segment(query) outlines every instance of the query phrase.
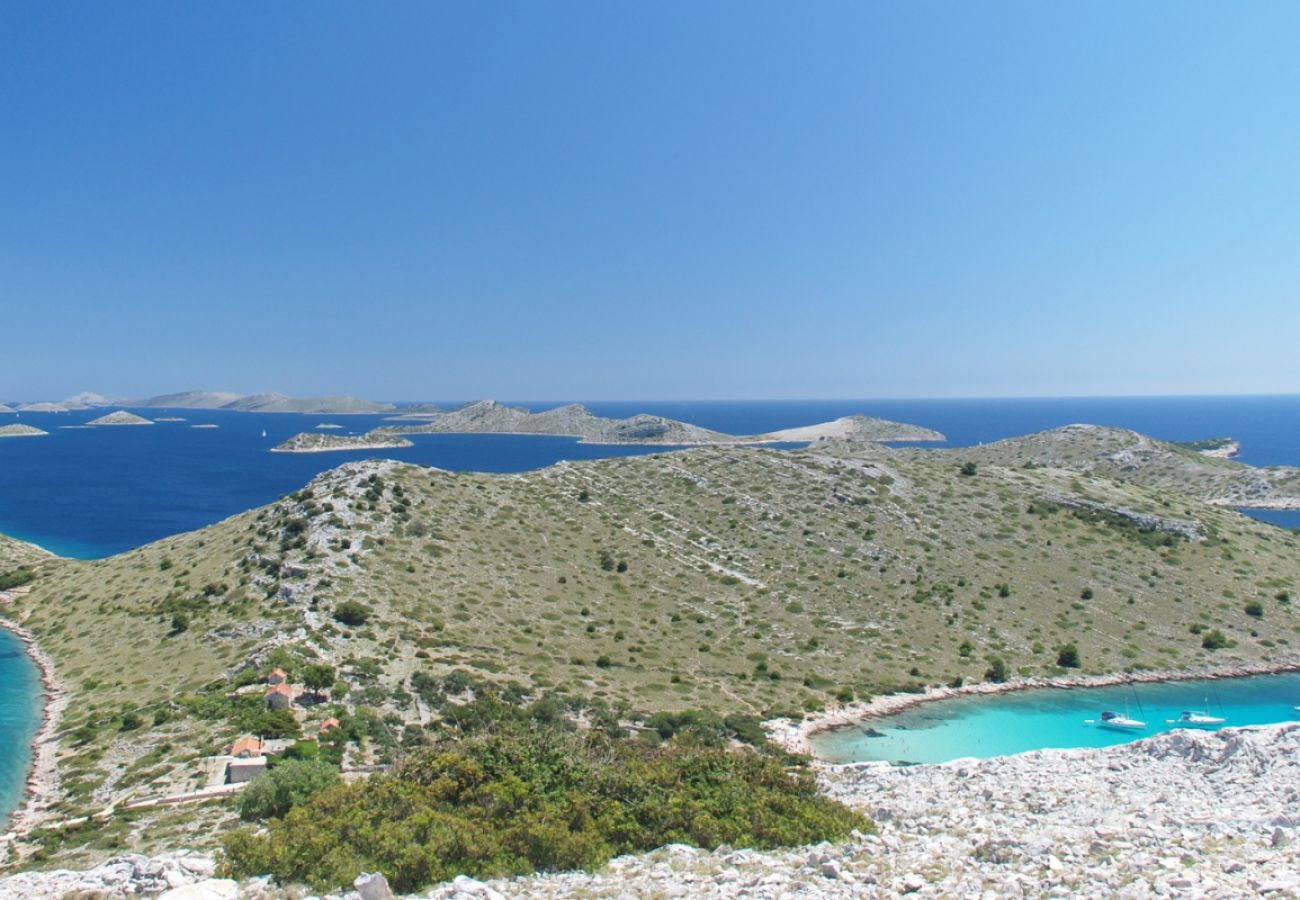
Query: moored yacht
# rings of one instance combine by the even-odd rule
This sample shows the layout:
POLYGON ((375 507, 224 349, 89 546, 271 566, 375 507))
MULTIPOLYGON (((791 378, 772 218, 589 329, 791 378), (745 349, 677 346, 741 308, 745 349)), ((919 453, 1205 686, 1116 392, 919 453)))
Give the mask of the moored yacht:
POLYGON ((1127 713, 1120 713, 1112 711, 1103 711, 1095 724, 1101 727, 1125 731, 1141 731, 1147 728, 1146 722, 1130 718, 1127 713))

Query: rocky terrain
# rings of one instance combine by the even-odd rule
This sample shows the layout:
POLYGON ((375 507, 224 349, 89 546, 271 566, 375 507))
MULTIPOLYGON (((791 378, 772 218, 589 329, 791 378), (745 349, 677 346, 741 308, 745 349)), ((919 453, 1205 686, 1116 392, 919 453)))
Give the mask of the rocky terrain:
POLYGON ((403 448, 413 446, 411 441, 399 436, 378 431, 373 431, 364 434, 356 435, 346 435, 311 433, 300 433, 273 447, 271 452, 306 453, 403 448))
POLYGON ((0 437, 47 436, 48 432, 38 428, 23 424, 7 424, 0 427, 0 437))
POLYGON ((640 443, 695 444, 734 441, 735 437, 658 416, 640 415, 620 420, 596 416, 579 403, 533 413, 524 408, 507 406, 492 400, 479 400, 445 413, 423 415, 424 424, 399 426, 386 429, 395 433, 509 433, 558 435, 580 437, 586 442, 605 443, 640 443))
POLYGON ((479 400, 449 412, 410 414, 396 419, 417 419, 424 424, 392 426, 383 430, 406 434, 427 433, 509 433, 577 436, 587 443, 655 443, 683 445, 786 442, 799 443, 830 439, 850 441, 943 441, 945 436, 935 431, 904 423, 862 416, 846 416, 831 422, 751 436, 730 435, 659 416, 639 414, 621 420, 597 416, 580 404, 571 404, 534 413, 521 407, 510 407, 491 400, 479 400))
POLYGON ((0 404, 0 414, 9 413, 13 413, 17 411, 13 408, 4 404, 0 404))
POLYGON ((841 441, 909 442, 924 441, 945 441, 945 436, 939 432, 919 426, 872 417, 856 415, 843 417, 827 423, 781 430, 763 435, 766 440, 788 442, 841 441))
MULTIPOLYGON (((1129 745, 1093 750, 1049 750, 996 759, 910 767, 867 765, 829 768, 820 776, 824 792, 873 815, 877 834, 856 834, 850 841, 770 853, 724 848, 709 853, 677 844, 646 855, 620 857, 595 873, 564 873, 482 882, 462 877, 418 895, 443 900, 501 897, 553 898, 634 897, 1085 897, 1090 898, 1300 896, 1300 723, 1216 732, 1174 731, 1129 745)), ((288 896, 262 879, 237 883, 213 878, 210 857, 182 852, 154 857, 122 856, 86 872, 27 873, 0 880, 0 896, 50 897, 191 887, 163 898, 288 896)))
POLYGON ((90 426, 141 426, 154 424, 151 420, 123 410, 119 410, 86 422, 90 426))
MULTIPOLYGON (((412 700, 418 678, 464 673, 531 692, 560 691, 642 711, 698 709, 765 717, 819 715, 864 698, 989 679, 996 660, 1006 679, 1062 676, 1058 647, 1074 647, 1081 675, 1279 664, 1296 659, 1300 537, 1223 508, 1130 481, 1055 467, 969 463, 949 450, 893 450, 858 442, 855 446, 791 451, 726 446, 571 464, 515 475, 455 473, 378 460, 341 465, 275 503, 103 561, 44 559, 26 593, 0 610, 36 635, 72 694, 60 737, 61 796, 45 811, 51 820, 79 817, 133 799, 193 789, 192 760, 232 742, 239 729, 212 709, 276 650, 335 666, 347 711, 384 717, 395 740, 419 744, 428 713, 412 700)), ((53 849, 51 862, 79 865, 103 859, 114 846, 166 849, 176 834, 210 834, 227 806, 151 810, 77 833, 53 849)), ((327 713, 312 709, 309 730, 327 713)))
POLYGON ((1124 429, 1095 425, 1077 424, 983 445, 942 451, 959 461, 1008 467, 1048 467, 1135 484, 1221 506, 1261 508, 1300 508, 1300 469, 1285 466, 1255 467, 1218 455, 1233 448, 1221 439, 1185 444, 1170 443, 1124 429))

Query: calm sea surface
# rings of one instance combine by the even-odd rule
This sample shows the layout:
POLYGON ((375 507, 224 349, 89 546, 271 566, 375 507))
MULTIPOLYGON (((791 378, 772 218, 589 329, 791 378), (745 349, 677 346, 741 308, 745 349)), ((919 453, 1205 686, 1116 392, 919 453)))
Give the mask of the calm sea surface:
POLYGON ((19 639, 6 630, 0 629, 0 831, 4 830, 3 821, 21 800, 31 757, 31 745, 39 726, 44 696, 37 667, 28 655, 19 639))
POLYGON ((1112 686, 1083 689, 1036 689, 983 697, 963 697, 923 704, 901 713, 814 736, 813 743, 818 754, 833 762, 886 761, 893 763, 939 763, 967 757, 987 758, 1046 748, 1100 747, 1127 742, 1179 727, 1176 721, 1182 711, 1204 711, 1226 720, 1225 726, 1259 725, 1300 719, 1300 673, 1212 681, 1194 680, 1112 686), (1148 724, 1143 732, 1119 732, 1094 726, 1102 710, 1118 711, 1148 724))

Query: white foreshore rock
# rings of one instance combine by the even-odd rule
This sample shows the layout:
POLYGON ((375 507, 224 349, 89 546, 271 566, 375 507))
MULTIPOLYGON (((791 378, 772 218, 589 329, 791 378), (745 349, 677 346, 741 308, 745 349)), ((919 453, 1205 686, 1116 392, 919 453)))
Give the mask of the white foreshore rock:
MULTIPOLYGON (((1040 751, 1013 757, 900 768, 871 764, 827 768, 820 777, 826 793, 875 817, 879 832, 842 842, 768 853, 722 848, 712 853, 675 845, 644 855, 618 858, 596 873, 571 873, 482 882, 464 877, 419 894, 428 898, 745 897, 1080 897, 1090 898, 1300 896, 1300 723, 1213 732, 1177 731, 1125 746, 1100 749, 1040 751)), ((57 897, 74 890, 104 892, 97 897, 156 890, 166 862, 123 856, 87 873, 31 873, 0 880, 0 897, 57 897)), ((224 896, 209 871, 193 878, 207 891, 171 895, 177 898, 224 896)), ((240 897, 281 897, 263 879, 240 884, 240 897)))

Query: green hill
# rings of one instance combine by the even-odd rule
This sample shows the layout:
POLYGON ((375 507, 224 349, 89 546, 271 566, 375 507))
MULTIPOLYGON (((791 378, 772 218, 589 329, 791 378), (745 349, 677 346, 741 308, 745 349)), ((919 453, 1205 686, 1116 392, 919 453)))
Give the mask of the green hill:
MULTIPOLYGON (((279 660, 337 665, 348 708, 369 707, 401 739, 419 742, 420 680, 454 673, 607 701, 628 711, 704 709, 761 715, 823 708, 844 698, 986 677, 997 658, 1009 677, 1056 674, 1060 647, 1074 646, 1083 672, 1216 667, 1295 660, 1300 618, 1290 598, 1300 579, 1300 537, 1203 501, 1099 473, 1032 464, 995 447, 963 451, 901 450, 830 443, 800 452, 726 447, 572 464, 516 475, 460 474, 385 461, 346 464, 275 504, 104 561, 44 561, 29 595, 7 609, 36 634, 74 695, 63 726, 66 798, 53 813, 73 816, 133 796, 158 795, 193 784, 194 759, 237 737, 245 720, 224 695, 279 660), (1212 631, 1223 636, 1218 650, 1202 647, 1212 631)), ((224 814, 190 807, 151 813, 131 825, 136 843, 158 846, 197 820, 224 814)))

